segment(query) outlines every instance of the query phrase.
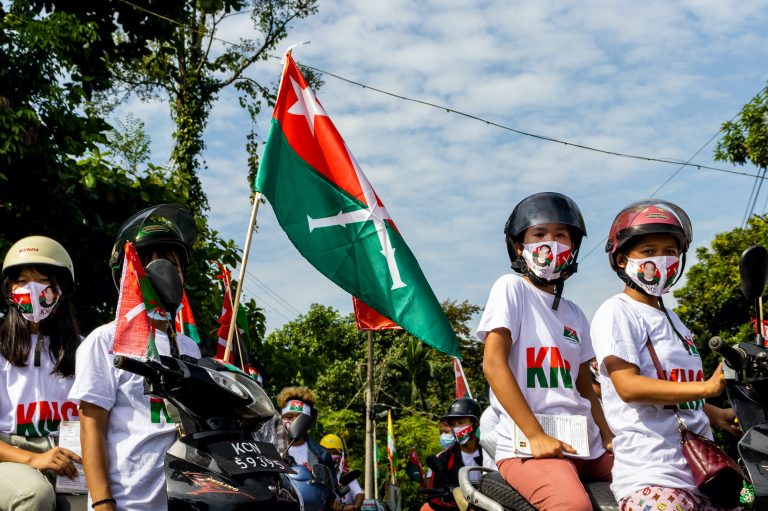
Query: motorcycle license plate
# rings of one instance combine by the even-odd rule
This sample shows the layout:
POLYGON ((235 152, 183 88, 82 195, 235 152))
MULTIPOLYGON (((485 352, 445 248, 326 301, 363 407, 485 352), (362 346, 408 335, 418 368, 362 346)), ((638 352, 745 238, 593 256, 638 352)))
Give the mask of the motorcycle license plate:
POLYGON ((281 459, 277 450, 273 444, 253 441, 239 441, 237 442, 222 442, 211 444, 208 447, 215 460, 221 469, 232 475, 259 472, 277 472, 294 473, 289 465, 281 459))

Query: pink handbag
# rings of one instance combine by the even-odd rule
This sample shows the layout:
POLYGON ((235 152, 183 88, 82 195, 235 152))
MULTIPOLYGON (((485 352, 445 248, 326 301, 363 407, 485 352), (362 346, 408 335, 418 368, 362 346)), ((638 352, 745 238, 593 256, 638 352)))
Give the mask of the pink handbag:
MULTIPOLYGON (((681 435, 682 451, 698 489, 709 498, 725 508, 732 508, 739 505, 739 494, 744 481, 748 480, 747 476, 734 460, 713 441, 689 430, 679 415, 677 405, 673 407, 679 423, 679 430, 681 435)), ((654 348, 649 337, 646 343, 659 379, 666 379, 654 348)))

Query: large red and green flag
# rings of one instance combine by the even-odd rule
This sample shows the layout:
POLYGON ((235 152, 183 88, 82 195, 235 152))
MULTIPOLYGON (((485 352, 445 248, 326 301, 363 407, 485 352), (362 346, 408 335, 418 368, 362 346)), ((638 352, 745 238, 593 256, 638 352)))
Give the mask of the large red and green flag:
POLYGON ((117 308, 115 337, 111 349, 115 354, 124 355, 145 359, 159 357, 155 341, 155 330, 149 318, 161 319, 168 318, 168 314, 164 310, 146 274, 139 257, 132 243, 126 242, 124 251, 125 255, 117 308))
POLYGON ((422 341, 447 354, 459 356, 458 340, 414 256, 406 244, 384 205, 288 53, 286 59, 270 131, 254 187, 268 199, 282 228, 302 255, 324 275, 351 294, 422 341))

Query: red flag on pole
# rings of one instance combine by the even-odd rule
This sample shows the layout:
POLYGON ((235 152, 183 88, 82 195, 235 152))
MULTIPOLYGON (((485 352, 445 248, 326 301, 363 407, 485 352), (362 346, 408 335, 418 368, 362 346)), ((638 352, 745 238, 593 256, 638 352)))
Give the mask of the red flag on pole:
POLYGON ((353 306, 356 323, 358 330, 364 331, 371 330, 375 331, 386 330, 403 330, 401 327, 387 318, 381 315, 356 297, 353 296, 353 306))
POLYGON ((454 357, 455 389, 455 398, 457 399, 467 397, 472 398, 471 392, 462 367, 460 360, 454 357))

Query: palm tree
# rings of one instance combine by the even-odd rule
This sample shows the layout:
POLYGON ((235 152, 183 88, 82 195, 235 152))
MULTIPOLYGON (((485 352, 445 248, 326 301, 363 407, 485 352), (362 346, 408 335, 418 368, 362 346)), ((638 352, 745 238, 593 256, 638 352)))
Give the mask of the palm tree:
POLYGON ((413 337, 409 337, 398 360, 393 362, 393 366, 401 372, 410 385, 410 405, 413 406, 419 401, 423 410, 428 411, 424 394, 424 392, 429 384, 434 379, 436 362, 433 349, 413 337))

